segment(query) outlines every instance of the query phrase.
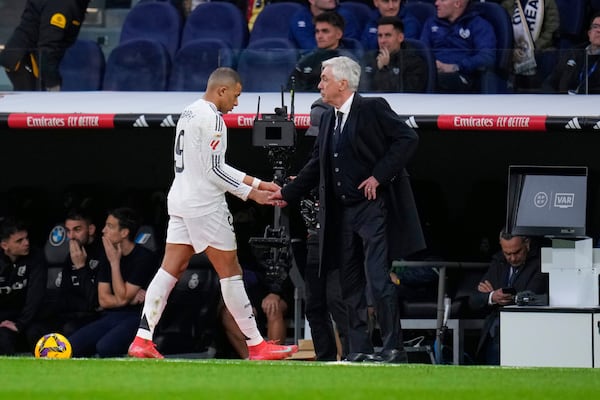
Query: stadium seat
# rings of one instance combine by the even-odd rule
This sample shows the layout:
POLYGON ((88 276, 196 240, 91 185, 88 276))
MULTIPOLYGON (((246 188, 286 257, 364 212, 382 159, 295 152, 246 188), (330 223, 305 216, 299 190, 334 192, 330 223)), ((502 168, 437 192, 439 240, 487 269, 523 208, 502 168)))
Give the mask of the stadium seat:
POLYGON ((209 38, 191 40, 181 47, 176 54, 170 76, 168 89, 172 91, 205 91, 209 75, 216 67, 234 67, 234 55, 232 50, 227 43, 219 39, 209 38))
POLYGON ((70 47, 66 51, 59 68, 62 79, 61 91, 86 91, 101 90, 105 67, 105 60, 103 52, 97 42, 90 40, 79 39, 70 47))
POLYGON ((496 52, 496 62, 494 70, 487 70, 482 73, 481 78, 481 93, 506 93, 508 90, 508 75, 511 70, 513 42, 513 31, 511 19, 505 9, 497 3, 487 2, 480 3, 476 2, 470 6, 477 9, 480 13, 493 27, 495 32, 497 45, 496 52))
POLYGON ((298 56, 297 50, 293 47, 288 47, 287 43, 291 46, 291 43, 284 39, 263 39, 252 43, 249 47, 241 52, 238 63, 237 70, 242 79, 243 87, 245 91, 254 92, 265 92, 272 91, 279 92, 281 88, 287 86, 291 72, 294 70, 298 56), (273 47, 278 43, 280 43, 279 47, 273 47))
POLYGON ((356 1, 345 1, 340 3, 339 10, 343 10, 351 12, 353 14, 358 25, 359 31, 362 33, 373 12, 373 8, 369 6, 365 3, 356 1))
POLYGON ((123 24, 120 37, 119 44, 124 43, 133 39, 141 39, 154 40, 165 46, 172 60, 179 46, 182 27, 182 19, 176 8, 170 2, 156 1, 149 1, 136 4, 127 15, 123 24))
POLYGON ((343 37, 340 42, 343 48, 340 52, 342 55, 346 55, 349 57, 353 58, 360 63, 364 56, 364 48, 362 44, 359 40, 350 38, 343 37))
POLYGON ((426 20, 431 17, 436 15, 436 9, 433 3, 427 2, 419 1, 417 2, 408 2, 403 5, 407 12, 417 18, 421 25, 421 30, 426 20))
POLYGON ((559 26, 560 35, 559 48, 570 48, 586 40, 585 32, 586 32, 588 23, 587 0, 555 0, 559 11, 560 19, 560 28, 559 26))
POLYGON ((248 40, 248 27, 244 16, 241 11, 237 7, 230 3, 224 2, 210 2, 199 4, 188 16, 183 29, 182 40, 182 46, 193 40, 201 38, 210 38, 219 39, 229 44, 232 49, 238 51, 246 47, 248 40))
POLYGON ((104 79, 103 90, 124 91, 164 91, 167 87, 170 65, 170 58, 164 46, 156 41, 144 39, 136 39, 125 42, 116 47, 108 57, 104 79))
POLYGON ((406 38, 405 43, 410 46, 425 60, 427 67, 427 83, 425 91, 428 93, 432 93, 435 91, 437 74, 437 70, 435 62, 435 58, 430 48, 425 45, 422 41, 415 39, 410 39, 406 38))
POLYGON ((265 6, 256 19, 250 35, 249 43, 266 38, 287 38, 289 33, 291 16, 298 11, 304 8, 301 4, 293 2, 281 2, 279 3, 270 3, 265 6))

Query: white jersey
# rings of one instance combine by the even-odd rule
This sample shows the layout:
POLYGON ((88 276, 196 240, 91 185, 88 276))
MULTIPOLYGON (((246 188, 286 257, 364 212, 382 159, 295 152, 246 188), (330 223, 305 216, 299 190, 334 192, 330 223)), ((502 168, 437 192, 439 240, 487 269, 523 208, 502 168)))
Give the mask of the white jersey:
POLYGON ((242 182, 246 174, 226 164, 225 159, 227 144, 227 129, 220 113, 215 105, 201 98, 187 107, 180 116, 177 124, 174 148, 174 162, 175 176, 168 195, 168 210, 169 214, 188 218, 206 215, 216 211, 225 200, 224 192, 229 192, 245 201, 252 188, 242 182))

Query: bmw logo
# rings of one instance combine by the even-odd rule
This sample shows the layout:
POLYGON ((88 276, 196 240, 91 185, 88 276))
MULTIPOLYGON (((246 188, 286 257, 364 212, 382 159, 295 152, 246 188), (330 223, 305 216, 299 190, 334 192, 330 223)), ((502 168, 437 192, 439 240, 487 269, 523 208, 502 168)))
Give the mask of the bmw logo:
POLYGON ((66 233, 65 228, 61 225, 56 225, 51 231, 49 237, 49 243, 53 246, 57 247, 62 245, 65 242, 66 238, 66 233))

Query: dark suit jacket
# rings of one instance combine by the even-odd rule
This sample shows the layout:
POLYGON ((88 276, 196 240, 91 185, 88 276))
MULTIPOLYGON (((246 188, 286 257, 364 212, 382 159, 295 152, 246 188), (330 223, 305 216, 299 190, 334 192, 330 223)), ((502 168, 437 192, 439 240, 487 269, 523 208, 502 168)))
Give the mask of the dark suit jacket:
MULTIPOLYGON (((520 268, 513 285, 517 293, 527 290, 532 291, 537 294, 547 294, 549 290, 548 285, 548 273, 541 273, 541 259, 539 249, 532 248, 529 253, 525 264, 520 268)), ((495 320, 499 315, 500 305, 488 305, 489 293, 483 293, 476 291, 470 296, 469 302, 472 309, 477 310, 484 310, 489 312, 484 323, 482 330, 482 336, 479 341, 478 350, 482 347, 487 335, 495 320)), ((480 281, 488 280, 495 290, 506 286, 506 282, 510 266, 507 262, 502 252, 498 252, 493 257, 489 268, 480 281)))
MULTIPOLYGON (((425 244, 408 176, 405 167, 417 147, 418 139, 416 132, 405 124, 384 99, 376 97, 363 97, 356 93, 342 135, 348 135, 356 160, 371 167, 371 173, 379 182, 378 195, 384 196, 389 215, 388 224, 388 237, 391 259, 398 259, 425 248, 425 244)), ((294 180, 282 189, 283 198, 289 202, 298 201, 302 195, 306 194, 318 184, 320 205, 319 212, 320 231, 319 229, 319 251, 321 263, 331 254, 324 251, 333 248, 335 241, 328 226, 337 222, 327 212, 338 206, 331 187, 330 158, 328 152, 335 119, 334 109, 332 108, 322 114, 319 128, 319 132, 311 158, 294 180)))

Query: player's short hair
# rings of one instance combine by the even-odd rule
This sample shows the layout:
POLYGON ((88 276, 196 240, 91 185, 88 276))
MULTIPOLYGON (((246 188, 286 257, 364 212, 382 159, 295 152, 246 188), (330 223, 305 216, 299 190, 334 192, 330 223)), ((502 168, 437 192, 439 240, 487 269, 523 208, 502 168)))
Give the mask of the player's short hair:
POLYGON ((241 77, 236 71, 231 68, 225 67, 219 67, 212 72, 209 77, 207 84, 207 89, 214 86, 231 86, 237 83, 241 83, 241 77))

